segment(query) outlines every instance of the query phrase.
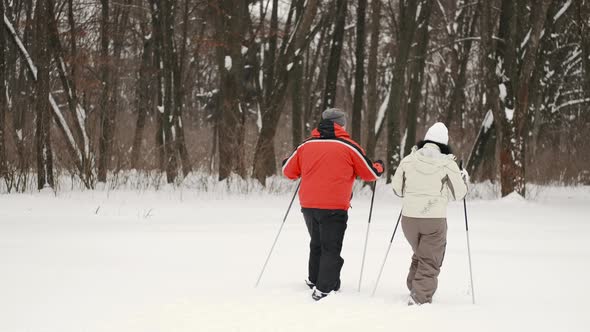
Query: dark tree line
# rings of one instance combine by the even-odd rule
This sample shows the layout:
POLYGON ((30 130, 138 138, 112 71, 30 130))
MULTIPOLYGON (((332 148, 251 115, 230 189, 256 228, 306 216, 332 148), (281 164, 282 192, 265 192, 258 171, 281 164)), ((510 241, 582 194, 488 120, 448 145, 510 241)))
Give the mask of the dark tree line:
POLYGON ((178 183, 193 171, 216 174, 221 181, 235 175, 243 178, 252 177, 263 184, 278 171, 282 157, 299 144, 317 124, 322 110, 338 106, 348 111, 350 135, 366 147, 369 156, 386 160, 388 177, 432 122, 442 121, 450 128, 451 142, 458 157, 464 160, 474 179, 499 181, 504 196, 514 191, 524 195, 527 182, 589 183, 590 179, 590 146, 584 138, 590 133, 590 2, 586 0, 391 0, 290 0, 125 0, 116 2, 107 0, 0 0, 3 23, 0 35, 0 174, 8 190, 24 191, 31 176, 36 176, 38 189, 55 186, 58 176, 76 176, 88 189, 126 170, 160 172, 168 183, 178 183))

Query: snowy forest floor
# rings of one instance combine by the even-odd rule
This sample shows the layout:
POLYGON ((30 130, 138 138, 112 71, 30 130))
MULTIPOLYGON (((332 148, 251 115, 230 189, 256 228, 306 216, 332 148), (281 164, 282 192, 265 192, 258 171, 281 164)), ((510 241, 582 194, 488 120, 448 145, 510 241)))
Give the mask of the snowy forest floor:
POLYGON ((376 196, 362 290, 357 292, 359 274, 370 200, 369 188, 358 191, 353 200, 343 251, 342 291, 316 303, 303 282, 307 275, 308 235, 296 200, 259 288, 253 287, 289 202, 290 194, 251 193, 247 194, 208 193, 192 190, 132 191, 94 191, 0 195, 0 331, 313 331, 587 331, 590 324, 590 281, 590 187, 541 188, 532 201, 514 197, 487 200, 473 199, 468 201, 473 268, 477 305, 471 303, 462 203, 450 204, 448 244, 437 293, 432 305, 408 307, 405 277, 410 262, 410 248, 398 229, 376 296, 370 296, 402 202, 381 182, 376 196))

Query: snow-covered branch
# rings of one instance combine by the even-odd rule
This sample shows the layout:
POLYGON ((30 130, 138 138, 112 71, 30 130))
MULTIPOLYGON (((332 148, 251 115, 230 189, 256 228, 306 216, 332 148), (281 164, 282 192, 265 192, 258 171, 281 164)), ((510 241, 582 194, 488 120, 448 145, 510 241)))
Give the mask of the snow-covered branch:
POLYGON ((585 103, 590 103, 590 98, 582 98, 584 99, 580 99, 570 100, 558 106, 554 107, 551 111, 551 113, 555 113, 566 107, 577 105, 585 103))
MULTIPOLYGON (((70 146, 76 155, 78 164, 82 164, 82 154, 67 123, 51 92, 48 96, 53 113, 59 124, 70 146)), ((37 73, 38 73, 37 69, 29 53, 25 47, 9 19, 4 14, 4 24, 8 30, 20 53, 26 61, 34 80, 36 81, 38 77, 37 73)))

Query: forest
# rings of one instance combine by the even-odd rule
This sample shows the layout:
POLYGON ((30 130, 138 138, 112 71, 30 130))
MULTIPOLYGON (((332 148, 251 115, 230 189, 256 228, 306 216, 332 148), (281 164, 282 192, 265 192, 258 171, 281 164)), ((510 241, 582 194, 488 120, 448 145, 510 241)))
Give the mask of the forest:
POLYGON ((25 192, 32 182, 37 189, 54 188, 58 176, 74 177, 89 190, 119 173, 132 171, 159 174, 166 183, 179 184, 191 173, 200 172, 222 181, 232 177, 251 178, 264 185, 269 177, 279 174, 281 161, 308 136, 325 108, 338 107, 347 112, 350 136, 364 147, 369 157, 385 160, 388 180, 401 160, 434 122, 444 122, 449 129, 451 147, 476 182, 488 180, 499 185, 502 197, 513 192, 525 195, 527 183, 590 184, 590 79, 590 0, 99 0, 0 0, 3 23, 0 36, 0 177, 6 192, 25 192))

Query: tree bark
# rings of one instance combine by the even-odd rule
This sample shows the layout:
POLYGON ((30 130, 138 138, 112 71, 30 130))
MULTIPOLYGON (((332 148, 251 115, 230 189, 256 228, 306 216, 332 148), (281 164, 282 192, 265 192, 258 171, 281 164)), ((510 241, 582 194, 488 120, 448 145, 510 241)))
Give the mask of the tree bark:
POLYGON ((407 107, 407 114, 406 121, 407 133, 404 148, 404 156, 409 155, 416 141, 416 132, 418 112, 422 98, 422 91, 427 48, 429 39, 428 25, 429 25, 432 1, 426 0, 421 3, 421 9, 417 33, 416 50, 414 56, 417 57, 411 67, 413 69, 410 80, 410 92, 409 101, 407 107))
POLYGON ((500 152, 500 176, 502 197, 515 192, 525 197, 525 148, 526 138, 524 132, 529 105, 529 83, 534 67, 543 26, 546 18, 547 10, 551 0, 544 0, 535 6, 531 8, 531 25, 528 29, 520 23, 517 18, 524 14, 526 9, 522 3, 516 3, 509 0, 504 0, 502 6, 499 37, 506 42, 499 43, 496 60, 496 64, 500 69, 497 73, 502 74, 499 78, 507 94, 500 94, 501 111, 497 108, 494 118, 499 126, 500 152), (529 34, 525 31, 530 30, 530 38, 519 53, 520 37, 529 34))
MULTIPOLYGON (((455 45, 450 49, 451 55, 451 72, 448 74, 452 77, 451 87, 452 87, 446 108, 446 116, 445 123, 448 128, 453 128, 454 119, 462 119, 462 115, 465 110, 465 88, 467 84, 468 65, 470 61, 470 54, 473 42, 471 38, 476 30, 479 14, 479 0, 474 9, 466 8, 457 8, 455 15, 457 18, 457 29, 453 33, 451 41, 455 45), (466 40, 457 44, 459 39, 467 38, 466 40)), ((463 122, 459 128, 463 129, 463 122)))
POLYGON ((351 128, 352 133, 352 137, 357 143, 361 144, 361 136, 362 112, 364 88, 364 78, 365 74, 364 70, 365 54, 365 44, 366 46, 365 36, 366 14, 367 0, 359 0, 357 8, 357 17, 356 46, 355 55, 356 59, 355 78, 355 85, 352 118, 351 128))
POLYGON ((585 94, 586 98, 590 98, 590 23, 588 19, 590 16, 590 0, 579 0, 575 2, 578 7, 577 9, 578 17, 578 22, 580 33, 581 39, 582 53, 584 74, 585 94))
POLYGON ((218 17, 218 36, 222 36, 223 46, 217 48, 217 63, 221 78, 219 97, 220 115, 218 125, 219 171, 219 181, 223 180, 229 177, 233 171, 243 178, 246 176, 243 145, 245 114, 246 109, 242 105, 243 96, 242 75, 243 67, 241 49, 244 31, 243 18, 246 12, 246 3, 242 0, 235 2, 224 0, 219 2, 218 17))
POLYGON ((298 59, 295 64, 293 69, 293 73, 294 79, 291 85, 293 90, 291 91, 292 97, 292 146, 294 150, 303 140, 302 126, 303 110, 303 103, 302 88, 304 83, 303 80, 303 66, 302 61, 298 59))
MULTIPOLYGON (((304 90, 304 79, 303 56, 304 55, 296 56, 292 70, 293 80, 291 85, 292 111, 292 148, 295 149, 300 144, 303 139, 303 101, 305 100, 303 96, 304 90)), ((298 2, 296 17, 296 21, 300 20, 304 10, 302 2, 298 2)))
MULTIPOLYGON (((6 57, 6 44, 5 29, 0 29, 0 177, 5 178, 7 174, 6 149, 5 146, 6 114, 8 107, 6 96, 7 94, 6 90, 7 82, 6 57)), ((5 14, 4 1, 0 0, 0 13, 3 19, 5 14)))
MULTIPOLYGON (((79 102, 77 94, 76 83, 71 75, 66 69, 66 64, 65 60, 66 56, 65 51, 60 40, 57 22, 53 8, 49 6, 48 10, 49 14, 48 18, 49 24, 49 46, 53 56, 57 64, 57 70, 66 96, 68 108, 70 112, 76 137, 76 141, 77 145, 83 147, 80 161, 75 160, 74 163, 78 169, 80 178, 87 189, 93 188, 93 180, 92 157, 90 151, 90 144, 85 124, 86 118, 86 112, 79 102)), ((74 30, 75 24, 72 17, 69 23, 71 30, 74 30)), ((75 52, 75 43, 71 51, 75 52)), ((76 56, 73 52, 70 57, 76 56)))
POLYGON ((110 39, 109 35, 110 31, 109 22, 109 0, 101 0, 101 26, 100 39, 101 43, 100 54, 101 64, 100 77, 102 85, 102 91, 100 99, 100 126, 99 147, 98 170, 97 178, 99 182, 106 182, 108 164, 110 157, 110 148, 112 135, 111 130, 110 113, 109 106, 110 78, 109 47, 110 39))
POLYGON ((371 8, 372 12, 371 17, 371 36, 368 59, 368 79, 367 102, 367 123, 368 127, 367 144, 367 156, 372 159, 375 157, 376 135, 376 131, 375 127, 378 108, 377 71, 378 52, 379 44, 381 9, 381 1, 372 1, 371 8))
POLYGON ((49 69, 50 65, 49 40, 48 26, 49 8, 52 4, 50 0, 38 0, 36 10, 36 40, 35 57, 37 64, 36 101, 35 105, 36 113, 36 147, 38 190, 46 188, 54 188, 53 167, 53 163, 50 136, 50 123, 49 102, 48 98, 50 90, 50 80, 49 69))
POLYGON ((303 14, 293 27, 295 27, 291 33, 285 35, 284 42, 281 47, 282 51, 278 53, 280 55, 276 58, 275 75, 275 81, 273 85, 272 94, 268 102, 262 109, 262 125, 257 142, 254 156, 253 175, 263 186, 267 177, 275 173, 276 169, 276 165, 274 149, 274 138, 276 133, 278 122, 282 113, 282 109, 288 90, 290 76, 289 73, 292 68, 290 65, 296 61, 298 56, 302 55, 310 40, 322 25, 321 21, 313 30, 311 27, 319 4, 319 0, 309 0, 303 14))
POLYGON ((164 91, 162 119, 165 157, 165 170, 168 183, 173 183, 177 176, 178 161, 175 146, 176 136, 174 132, 174 116, 176 105, 175 104, 176 88, 175 84, 176 80, 175 75, 176 56, 175 47, 173 39, 174 33, 174 17, 172 0, 164 0, 162 1, 157 1, 161 16, 161 31, 162 41, 161 45, 163 69, 163 83, 164 91))
POLYGON ((186 86, 183 79, 183 74, 185 70, 185 61, 187 53, 187 42, 189 19, 189 6, 190 0, 184 0, 182 34, 182 42, 180 54, 176 55, 173 60, 175 61, 174 67, 175 71, 175 90, 176 94, 174 123, 176 135, 176 150, 180 157, 183 176, 186 177, 192 170, 190 159, 186 145, 184 130, 183 112, 185 102, 186 86))
POLYGON ((150 88, 150 82, 153 78, 153 75, 150 75, 149 71, 152 63, 153 45, 153 37, 144 38, 144 44, 142 56, 142 60, 140 66, 136 93, 137 97, 136 101, 138 114, 132 149, 131 167, 136 170, 140 169, 139 160, 143 138, 143 134, 149 106, 149 96, 152 91, 150 88))
POLYGON ((331 48, 327 72, 323 106, 322 111, 335 106, 338 78, 338 73, 340 66, 340 61, 343 44, 344 31, 346 20, 347 4, 347 0, 336 0, 336 19, 332 36, 331 48))
POLYGON ((420 1, 412 1, 404 0, 400 1, 399 28, 397 53, 393 71, 393 76, 387 108, 387 132, 388 136, 387 153, 387 182, 389 183, 401 159, 400 142, 400 130, 399 117, 403 103, 406 78, 405 78, 409 55, 414 34, 417 26, 416 17, 417 6, 420 1))

